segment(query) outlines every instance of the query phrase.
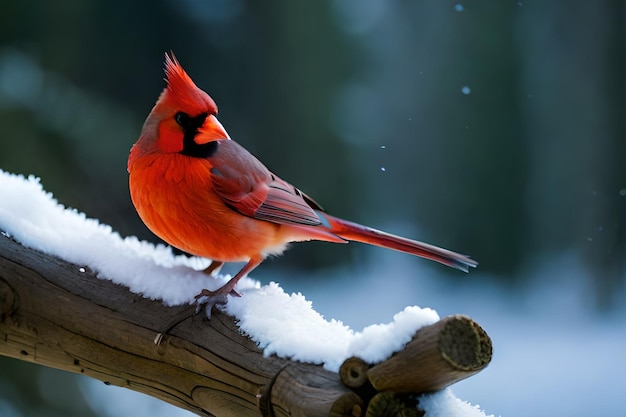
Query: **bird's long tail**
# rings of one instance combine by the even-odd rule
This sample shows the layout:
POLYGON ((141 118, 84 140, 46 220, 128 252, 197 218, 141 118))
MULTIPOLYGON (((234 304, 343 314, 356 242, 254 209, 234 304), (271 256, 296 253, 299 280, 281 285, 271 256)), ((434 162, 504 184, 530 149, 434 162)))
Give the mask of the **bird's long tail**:
POLYGON ((395 250, 426 258, 463 271, 468 272, 469 267, 476 267, 479 263, 465 255, 460 254, 438 247, 422 242, 394 235, 362 225, 335 217, 324 213, 317 213, 326 219, 332 233, 344 239, 378 246, 395 250))

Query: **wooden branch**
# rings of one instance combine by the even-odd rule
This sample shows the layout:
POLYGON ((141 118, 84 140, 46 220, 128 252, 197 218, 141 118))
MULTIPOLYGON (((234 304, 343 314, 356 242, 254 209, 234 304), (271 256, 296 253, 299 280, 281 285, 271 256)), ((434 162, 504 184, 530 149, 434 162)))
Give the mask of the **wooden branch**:
MULTIPOLYGON (((239 332, 232 318, 216 311, 210 322, 201 316, 191 316, 192 307, 170 307, 129 292, 126 288, 98 278, 84 268, 24 247, 5 236, 0 236, 0 354, 18 359, 85 375, 116 385, 142 392, 203 416, 364 416, 370 401, 378 392, 371 386, 352 389, 341 383, 339 375, 325 370, 318 365, 300 363, 274 357, 265 357, 255 344, 239 332), (157 346, 152 342, 161 328, 178 314, 189 314, 189 318, 178 325, 157 346)), ((426 380, 414 366, 406 376, 407 370, 393 365, 394 361, 429 362, 421 347, 411 347, 416 340, 442 339, 418 336, 427 329, 421 329, 406 350, 389 359, 391 365, 366 366, 368 378, 377 389, 417 393, 415 386, 435 389, 477 372, 476 362, 466 370, 456 367, 454 372, 438 372, 431 370, 450 366, 450 360, 433 357, 437 365, 428 369, 438 375, 434 384, 403 382, 408 388, 398 388, 393 381, 399 377, 402 381, 426 380)), ((464 318, 477 327, 482 345, 480 352, 482 368, 489 362, 491 344, 485 333, 471 320, 464 318)), ((457 350, 475 351, 475 339, 464 336, 457 350)), ((465 355, 460 359, 449 350, 443 349, 453 362, 465 363, 465 355)), ((429 331, 435 336, 449 327, 444 323, 440 329, 429 331)), ((434 346, 431 342, 424 344, 429 352, 434 346)))
POLYGON ((430 392, 439 390, 479 372, 490 362, 492 354, 491 340, 483 329, 467 316, 455 315, 447 317, 432 325, 424 327, 418 331, 404 349, 382 363, 371 366, 361 359, 354 357, 347 359, 342 365, 339 372, 342 382, 352 388, 360 388, 369 385, 376 391, 390 391, 401 394, 430 392))

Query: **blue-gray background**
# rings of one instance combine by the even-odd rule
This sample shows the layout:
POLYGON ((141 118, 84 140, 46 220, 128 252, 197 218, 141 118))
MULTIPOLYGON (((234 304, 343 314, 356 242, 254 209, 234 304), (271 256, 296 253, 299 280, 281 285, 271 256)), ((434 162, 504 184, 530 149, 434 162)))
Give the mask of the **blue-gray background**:
MULTIPOLYGON (((217 100, 221 121, 232 137, 257 155, 271 169, 312 196, 332 213, 472 255, 481 265, 469 275, 358 245, 340 246, 322 243, 296 244, 286 255, 263 265, 252 275, 265 283, 275 279, 291 291, 304 291, 324 313, 357 327, 389 319, 393 312, 414 303, 448 313, 464 313, 478 318, 494 338, 495 349, 538 328, 538 310, 572 325, 562 336, 547 329, 533 356, 524 347, 487 370, 516 380, 514 365, 525 352, 531 361, 551 350, 561 358, 589 337, 600 341, 593 349, 624 344, 625 279, 626 227, 626 1, 609 1, 302 1, 197 0, 140 2, 85 0, 49 2, 36 1, 4 3, 0 16, 0 168, 11 172, 37 175, 60 202, 101 220, 120 232, 157 242, 141 223, 130 204, 125 159, 163 85, 163 52, 173 50, 194 81, 217 100), (378 295, 364 304, 352 303, 351 286, 378 295), (494 329, 513 329, 496 338, 487 324, 494 315, 511 318, 493 323, 494 329)), ((79 378, 0 357, 0 416, 107 415, 79 378), (49 390, 64 380, 62 392, 49 390)), ((504 403, 490 406, 485 398, 501 396, 503 380, 485 381, 461 397, 485 405, 489 412, 511 416, 504 403)), ((570 368, 550 369, 548 360, 540 372, 554 375, 570 368)), ((549 414, 569 413, 562 400, 549 414)), ((623 369, 626 359, 623 348, 614 360, 623 369)), ((522 399, 531 382, 515 387, 522 399)), ((581 348, 571 361, 587 361, 581 348)), ((603 414, 617 413, 609 404, 603 414)), ((608 381, 600 373, 597 386, 608 381)))

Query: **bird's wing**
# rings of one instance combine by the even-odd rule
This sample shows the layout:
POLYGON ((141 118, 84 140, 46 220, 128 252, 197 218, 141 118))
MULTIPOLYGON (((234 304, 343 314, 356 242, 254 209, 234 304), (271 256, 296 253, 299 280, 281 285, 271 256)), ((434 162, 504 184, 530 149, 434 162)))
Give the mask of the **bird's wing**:
POLYGON ((275 176, 255 157, 244 148, 232 140, 220 140, 215 152, 208 158, 212 165, 211 171, 213 185, 216 193, 224 202, 229 207, 244 215, 258 219, 281 224, 310 225, 319 225, 323 223, 314 210, 321 210, 320 206, 313 200, 285 181, 275 176))

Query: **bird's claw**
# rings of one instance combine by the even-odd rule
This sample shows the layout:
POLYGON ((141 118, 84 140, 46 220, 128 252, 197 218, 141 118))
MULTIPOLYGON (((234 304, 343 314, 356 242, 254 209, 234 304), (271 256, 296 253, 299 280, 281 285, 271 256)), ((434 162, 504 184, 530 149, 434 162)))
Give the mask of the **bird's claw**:
POLYGON ((239 297, 242 295, 235 290, 223 287, 215 291, 204 289, 194 297, 196 306, 195 313, 193 314, 198 314, 204 307, 207 318, 211 318, 212 310, 214 306, 227 304, 228 300, 228 295, 239 297))
POLYGON ((207 318, 211 319, 211 315, 213 307, 217 305, 225 305, 227 302, 227 296, 220 294, 221 295, 205 296, 207 295, 197 297, 195 302, 196 304, 195 314, 198 314, 204 307, 207 318))

